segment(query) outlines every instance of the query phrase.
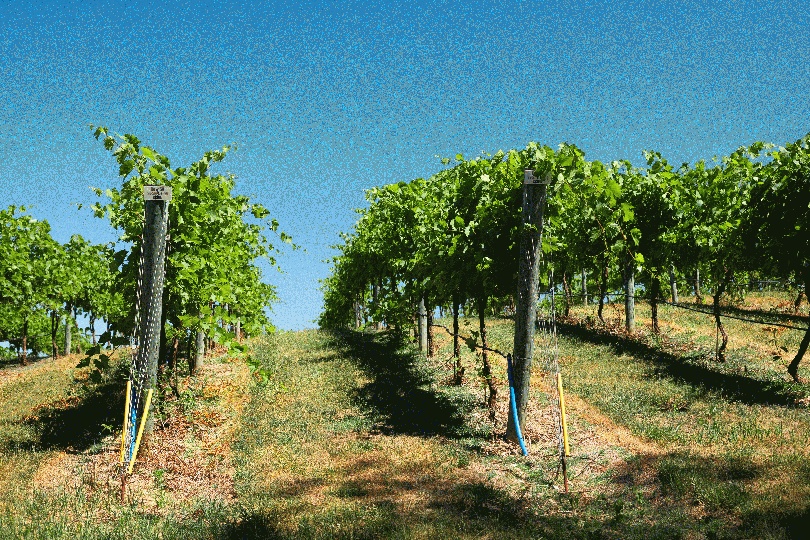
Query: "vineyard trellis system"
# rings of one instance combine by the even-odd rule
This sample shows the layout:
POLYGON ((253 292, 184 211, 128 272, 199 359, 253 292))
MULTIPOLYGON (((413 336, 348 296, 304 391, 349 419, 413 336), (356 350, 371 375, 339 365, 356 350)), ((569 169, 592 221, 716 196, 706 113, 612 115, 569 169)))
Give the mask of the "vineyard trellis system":
MULTIPOLYGON (((369 203, 351 233, 343 234, 331 275, 322 282, 325 306, 318 322, 324 327, 369 322, 399 331, 409 323, 419 301, 424 301, 428 319, 437 306, 451 306, 456 356, 458 306, 469 305, 480 313, 514 303, 516 327, 513 359, 519 364, 527 355, 522 320, 531 290, 522 285, 525 253, 521 238, 535 234, 538 248, 550 255, 544 264, 561 280, 567 315, 575 275, 581 279, 584 297, 589 290, 596 299, 599 319, 610 290, 624 287, 626 327, 632 333, 635 283, 643 282, 652 308, 653 332, 658 332, 657 306, 669 304, 662 296, 662 281, 668 281, 675 299, 679 281, 693 282, 696 296, 710 292, 718 335, 717 358, 722 360, 727 336, 720 317, 743 318, 720 313, 720 300, 739 284, 795 283, 806 291, 810 280, 810 134, 784 147, 759 142, 738 149, 721 158, 673 167, 659 152, 645 152, 646 167, 639 168, 627 161, 585 161, 584 153, 572 144, 561 144, 557 150, 531 142, 522 150, 501 151, 469 159, 460 154, 441 162, 446 168, 429 177, 372 188, 365 193, 369 203), (521 203, 528 171, 536 178, 547 180, 547 202, 542 227, 526 218, 531 214, 521 203)), ((484 316, 473 338, 481 341, 483 372, 492 389, 484 316)), ((798 366, 810 343, 810 325, 787 372, 799 382, 798 366)), ((521 404, 526 393, 518 364, 515 385, 517 404, 521 404)), ((431 326, 426 341, 431 342, 431 326)))

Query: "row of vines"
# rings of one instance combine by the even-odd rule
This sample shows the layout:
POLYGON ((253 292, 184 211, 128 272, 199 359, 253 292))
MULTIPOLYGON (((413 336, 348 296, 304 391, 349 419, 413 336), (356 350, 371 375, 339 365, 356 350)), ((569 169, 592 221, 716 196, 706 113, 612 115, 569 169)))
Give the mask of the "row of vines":
POLYGON ((115 274, 113 270, 114 252, 110 246, 91 244, 79 235, 72 236, 69 242, 63 245, 53 239, 47 222, 37 220, 27 214, 25 208, 12 206, 0 212, 0 341, 9 342, 9 348, 4 348, 2 354, 6 357, 16 354, 24 365, 28 362, 29 350, 36 357, 41 352, 50 351, 55 357, 64 343, 64 352, 72 352, 96 344, 95 320, 115 321, 123 315, 123 299, 115 287, 115 274), (89 319, 89 335, 77 333, 76 314, 85 314, 89 319))
POLYGON ((174 195, 170 203, 161 348, 161 361, 172 365, 184 348, 194 370, 206 343, 237 347, 241 334, 262 332, 270 326, 266 310, 276 298, 274 287, 264 282, 256 260, 266 257, 274 267, 277 250, 266 237, 267 230, 276 233, 281 241, 291 243, 291 239, 278 229, 278 221, 269 218, 269 210, 245 196, 234 194, 235 178, 232 174, 211 174, 211 167, 224 159, 231 147, 205 153, 201 159, 186 167, 172 168, 169 160, 133 135, 113 136, 102 126, 93 133, 118 162, 121 188, 93 191, 102 199, 91 207, 96 217, 107 218, 119 235, 118 242, 94 246, 75 234, 65 246, 52 239, 48 222, 37 220, 14 206, 0 212, 0 341, 6 341, 24 364, 30 353, 48 352, 71 352, 78 345, 96 345, 95 330, 91 331, 91 344, 71 342, 77 314, 88 316, 91 328, 101 318, 108 328, 86 362, 94 361, 97 368, 104 368, 109 358, 98 354, 102 345, 122 345, 128 343, 136 318, 136 300, 144 214, 143 185, 170 185, 174 195), (40 342, 41 328, 47 326, 51 342, 46 349, 40 342))
MULTIPOLYGON (((478 311, 481 325, 475 336, 486 347, 485 312, 500 311, 512 302, 517 289, 518 245, 522 226, 521 203, 524 169, 549 182, 542 245, 546 267, 556 275, 566 298, 571 298, 572 280, 581 280, 582 288, 597 292, 600 319, 606 295, 622 288, 628 299, 627 330, 633 332, 632 301, 639 283, 652 306, 652 330, 658 332, 657 308, 667 283, 676 299, 678 283, 709 292, 715 318, 723 343, 718 354, 722 362, 727 337, 720 316, 720 303, 738 284, 754 279, 775 279, 807 287, 810 282, 810 135, 783 147, 758 142, 717 159, 675 166, 657 152, 645 152, 646 167, 635 167, 628 161, 587 161, 583 152, 572 144, 562 144, 557 150, 531 142, 522 150, 501 151, 469 159, 457 154, 454 164, 429 177, 369 189, 365 194, 369 204, 350 233, 343 234, 330 276, 323 281, 324 307, 319 323, 328 327, 360 326, 364 320, 398 329, 408 328, 421 301, 429 318, 436 307, 448 306, 457 322, 460 305, 478 311)), ((810 328, 787 371, 798 381, 798 365, 810 341, 810 328)), ((489 379, 488 363, 484 352, 483 374, 489 379)))

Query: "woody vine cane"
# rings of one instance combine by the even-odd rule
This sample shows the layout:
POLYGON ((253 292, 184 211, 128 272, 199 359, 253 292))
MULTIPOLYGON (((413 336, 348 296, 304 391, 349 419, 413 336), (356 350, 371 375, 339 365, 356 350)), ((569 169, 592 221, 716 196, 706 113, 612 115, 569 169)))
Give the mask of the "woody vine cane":
POLYGON ((172 195, 170 186, 144 186, 144 219, 136 303, 136 311, 132 349, 130 376, 127 386, 126 404, 120 461, 121 487, 121 500, 125 498, 127 476, 132 472, 142 437, 151 433, 153 421, 149 414, 153 404, 152 396, 156 384, 161 330, 163 290, 164 284, 169 201, 172 195))

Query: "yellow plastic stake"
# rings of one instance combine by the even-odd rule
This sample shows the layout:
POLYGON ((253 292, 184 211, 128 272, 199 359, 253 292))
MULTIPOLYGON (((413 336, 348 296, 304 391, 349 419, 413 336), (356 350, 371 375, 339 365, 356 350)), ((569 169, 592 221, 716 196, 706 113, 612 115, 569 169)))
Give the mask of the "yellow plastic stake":
POLYGON ((128 380, 126 389, 125 404, 122 437, 121 442, 120 459, 119 463, 122 464, 124 463, 125 455, 125 444, 126 436, 128 429, 129 410, 130 404, 131 386, 131 382, 132 381, 128 380))
POLYGON ((131 474, 133 470, 135 461, 145 426, 149 411, 153 390, 151 387, 148 391, 144 408, 144 412, 141 421, 133 451, 128 470, 128 474, 131 474))
POLYGON ((561 417, 563 436, 565 456, 570 456, 570 450, 568 440, 566 412, 563 391, 562 381, 560 372, 556 376, 559 397, 560 401, 560 407, 561 417))

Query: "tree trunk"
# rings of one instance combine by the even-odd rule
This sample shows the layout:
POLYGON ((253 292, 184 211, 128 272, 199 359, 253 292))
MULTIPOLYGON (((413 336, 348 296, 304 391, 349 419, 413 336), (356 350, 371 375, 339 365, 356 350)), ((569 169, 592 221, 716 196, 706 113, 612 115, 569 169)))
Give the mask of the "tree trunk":
POLYGON ((428 351, 427 356, 432 359, 435 355, 436 351, 435 339, 435 333, 433 323, 434 322, 433 315, 433 310, 429 309, 427 312, 427 329, 428 351))
POLYGON ((587 275, 585 270, 582 270, 581 274, 581 278, 582 300, 584 306, 588 306, 587 280, 587 275))
POLYGON ((375 312, 375 316, 374 329, 378 331, 381 330, 381 325, 379 319, 379 301, 380 285, 378 282, 374 282, 372 290, 372 299, 375 312))
POLYGON ((674 265, 671 265, 669 271, 670 284, 671 292, 672 303, 677 304, 679 301, 678 295, 677 284, 674 265))
MULTIPOLYGON (((83 354, 83 348, 81 339, 78 339, 76 345, 75 349, 78 354, 83 354)), ((78 326, 76 324, 76 318, 75 311, 74 309, 74 314, 73 321, 74 325, 76 325, 78 330, 78 326)), ((114 337, 115 333, 113 330, 110 334, 114 337)), ((109 323, 107 323, 108 328, 109 327, 109 323)))
POLYGON ((51 326, 52 354, 52 358, 58 358, 58 349, 56 341, 57 336, 58 326, 57 314, 56 310, 51 310, 51 326))
POLYGON ((599 320, 603 323, 605 323, 603 314, 604 304, 604 300, 606 292, 607 284, 609 273, 609 268, 607 262, 605 262, 603 268, 599 285, 598 316, 599 320))
POLYGON ((71 354, 72 346, 72 334, 73 312, 73 308, 69 303, 67 306, 67 313, 65 325, 65 342, 64 353, 67 355, 71 354))
POLYGON ((176 334, 172 340, 172 351, 170 363, 170 368, 172 372, 176 372, 177 367, 177 363, 179 348, 179 338, 176 334))
POLYGON ((194 358, 194 348, 196 344, 196 333, 191 331, 185 340, 186 360, 189 369, 189 373, 193 372, 194 358))
POLYGON ((91 313, 89 317, 89 323, 92 339, 92 345, 94 346, 97 344, 95 328, 95 318, 94 314, 91 313))
MULTIPOLYGON (((796 383, 805 383, 806 381, 802 378, 798 376, 798 367, 810 343, 810 324, 800 344, 799 350, 789 365, 787 371, 796 383)), ((804 282, 804 291, 807 292, 810 288, 810 268, 805 266, 802 277, 804 282)), ((810 296, 807 297, 810 301, 810 296)))
POLYGON ((196 335, 195 352, 193 362, 191 366, 191 376, 196 375, 198 371, 204 364, 205 344, 205 333, 201 330, 197 330, 196 335))
POLYGON ((728 341, 728 336, 722 324, 720 316, 720 299, 726 288, 730 275, 729 271, 725 270, 723 278, 721 278, 715 293, 713 296, 713 311, 717 328, 722 338, 722 342, 717 351, 717 362, 725 362, 725 354, 724 354, 728 341))
POLYGON ((175 396, 179 398, 180 396, 178 385, 178 358, 180 346, 180 341, 179 337, 176 333, 172 341, 171 370, 170 375, 170 385, 175 396))
POLYGON ((213 349, 214 351, 214 339, 211 334, 213 334, 214 322, 214 302, 209 302, 207 307, 211 310, 211 314, 208 318, 208 326, 211 330, 210 334, 205 334, 205 351, 210 354, 213 349))
POLYGON ((660 278, 656 275, 651 275, 651 299, 650 297, 651 307, 652 331, 656 334, 660 334, 658 315, 658 302, 661 291, 661 285, 660 278))
POLYGON ((795 382, 800 383, 805 383, 806 381, 802 378, 798 376, 798 367, 810 343, 810 325, 808 328, 800 344, 799 350, 789 365, 787 369, 788 372, 795 382))
POLYGON ((487 404, 489 411, 489 415, 490 421, 494 422, 495 419, 497 399, 497 388, 493 380, 491 366, 489 362, 487 349, 488 345, 486 324, 485 319, 485 314, 486 298, 479 298, 478 303, 479 329, 482 346, 482 361, 483 367, 482 372, 487 384, 488 390, 488 397, 487 404))
POLYGON ((799 289, 797 296, 794 302, 793 309, 794 314, 797 314, 799 311, 804 293, 804 289, 799 289))
POLYGON ((703 304, 703 298, 701 293, 700 284, 701 286, 699 268, 696 268, 694 278, 694 287, 696 302, 698 304, 703 304))
POLYGON ((453 319, 453 345, 454 367, 454 385, 461 385, 463 378, 463 368, 461 367, 460 354, 459 329, 459 308, 460 300, 457 294, 455 294, 452 301, 453 319))
POLYGON ((634 301, 635 295, 635 287, 634 276, 635 264, 633 260, 632 260, 627 263, 625 271, 625 307, 626 331, 631 334, 634 332, 635 322, 635 305, 634 301))
POLYGON ((562 276, 562 281, 564 297, 564 317, 570 317, 570 308, 572 300, 572 294, 570 285, 568 279, 569 277, 566 271, 563 271, 562 276))
POLYGON ((21 363, 24 367, 28 364, 27 360, 28 338, 28 321, 26 317, 23 322, 22 345, 21 363))

